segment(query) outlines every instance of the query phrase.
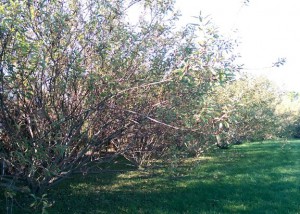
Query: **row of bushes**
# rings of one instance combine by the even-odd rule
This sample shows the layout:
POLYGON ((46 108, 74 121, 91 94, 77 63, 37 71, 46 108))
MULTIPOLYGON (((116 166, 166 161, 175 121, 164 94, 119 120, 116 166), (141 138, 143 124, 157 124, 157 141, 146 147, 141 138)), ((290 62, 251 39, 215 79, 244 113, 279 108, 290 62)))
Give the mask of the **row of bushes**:
MULTIPOLYGON (((166 0, 145 1, 82 1, 65 0, 61 1, 16 1, 2 2, 0 9, 1 22, 0 27, 1 46, 0 57, 0 117, 1 123, 0 144, 0 156, 3 167, 0 185, 15 191, 22 191, 25 184, 34 195, 42 193, 55 184, 79 169, 88 166, 93 161, 106 162, 121 154, 137 166, 145 164, 150 160, 171 154, 174 148, 194 156, 202 154, 207 148, 217 145, 224 148, 233 143, 279 136, 297 136, 297 121, 299 109, 284 109, 286 96, 275 90, 268 81, 246 77, 235 79, 235 74, 241 67, 235 64, 234 42, 223 38, 212 24, 199 15, 198 24, 187 26, 181 30, 174 30, 179 13, 173 11, 174 2, 166 0), (143 15, 136 24, 128 24, 128 13, 132 7, 141 8, 143 15)), ((290 100, 290 107, 296 99, 290 100)))

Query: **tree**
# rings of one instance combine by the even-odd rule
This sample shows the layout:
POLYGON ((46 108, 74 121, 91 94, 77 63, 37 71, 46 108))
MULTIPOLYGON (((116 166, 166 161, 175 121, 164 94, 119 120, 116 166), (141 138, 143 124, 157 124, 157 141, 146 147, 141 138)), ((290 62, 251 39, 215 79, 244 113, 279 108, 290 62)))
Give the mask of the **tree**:
POLYGON ((232 46, 209 25, 198 26, 200 31, 204 33, 200 44, 196 44, 195 27, 189 26, 181 31, 175 31, 173 26, 179 14, 172 12, 174 2, 169 0, 95 1, 89 0, 80 2, 75 0, 49 1, 16 1, 2 1, 0 8, 1 23, 0 64, 0 83, 1 87, 0 100, 1 140, 0 157, 7 166, 5 175, 1 176, 1 185, 18 190, 21 185, 27 185, 32 193, 41 193, 79 168, 95 160, 107 161, 106 151, 108 146, 114 144, 115 154, 122 154, 138 163, 144 158, 136 156, 136 148, 141 152, 162 152, 174 138, 181 139, 184 133, 193 133, 196 137, 203 127, 197 127, 193 109, 202 105, 202 98, 216 84, 223 81, 238 69, 233 63, 232 46), (143 10, 144 14, 136 24, 127 23, 127 12, 135 5, 139 5, 143 10))
POLYGON ((283 92, 279 103, 276 107, 276 114, 280 122, 280 127, 278 135, 279 137, 292 138, 299 138, 300 136, 300 128, 299 121, 300 115, 300 110, 299 93, 295 92, 283 92))
POLYGON ((232 143, 238 143, 244 141, 253 141, 266 139, 277 136, 280 125, 280 121, 275 112, 277 106, 280 100, 280 93, 270 81, 261 77, 252 77, 245 75, 227 84, 223 87, 218 88, 211 97, 211 101, 215 106, 215 111, 219 111, 219 116, 216 121, 216 126, 218 135, 216 136, 219 138, 218 143, 225 146, 232 143))

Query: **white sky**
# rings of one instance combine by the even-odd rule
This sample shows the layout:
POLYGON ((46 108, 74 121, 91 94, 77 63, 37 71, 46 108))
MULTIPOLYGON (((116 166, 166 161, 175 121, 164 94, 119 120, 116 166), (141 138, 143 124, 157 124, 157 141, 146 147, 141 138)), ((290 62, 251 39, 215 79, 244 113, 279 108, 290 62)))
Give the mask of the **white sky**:
POLYGON ((243 57, 239 60, 245 65, 244 67, 250 69, 249 72, 265 75, 280 85, 284 85, 285 89, 300 91, 300 70, 299 66, 300 38, 300 25, 297 24, 300 22, 300 0, 250 0, 248 6, 244 6, 243 0, 177 0, 177 7, 182 13, 182 23, 195 22, 192 16, 197 16, 201 10, 203 15, 210 15, 213 20, 214 24, 218 26, 222 34, 232 37, 237 38, 241 43, 237 50, 243 57), (278 68, 268 68, 279 58, 286 58, 286 64, 278 68), (232 32, 237 29, 236 33, 232 32))

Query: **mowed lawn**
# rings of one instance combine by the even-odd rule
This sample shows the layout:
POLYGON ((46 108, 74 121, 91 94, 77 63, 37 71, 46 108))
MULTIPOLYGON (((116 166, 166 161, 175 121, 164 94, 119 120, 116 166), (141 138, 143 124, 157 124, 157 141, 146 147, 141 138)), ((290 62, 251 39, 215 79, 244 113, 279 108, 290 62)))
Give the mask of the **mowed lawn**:
MULTIPOLYGON (((114 173, 109 172, 84 176, 78 175, 66 180, 47 194, 48 200, 54 204, 46 210, 50 213, 56 214, 61 213, 79 214, 88 213, 147 213, 151 214, 160 213, 270 213, 300 213, 300 140, 282 141, 278 140, 238 145, 225 150, 214 150, 204 157, 196 159, 189 159, 178 168, 171 167, 150 169, 142 171, 137 171, 114 173)), ((32 211, 21 209, 15 204, 14 213, 32 213, 32 211)), ((4 204, 0 209, 4 211, 4 204)))

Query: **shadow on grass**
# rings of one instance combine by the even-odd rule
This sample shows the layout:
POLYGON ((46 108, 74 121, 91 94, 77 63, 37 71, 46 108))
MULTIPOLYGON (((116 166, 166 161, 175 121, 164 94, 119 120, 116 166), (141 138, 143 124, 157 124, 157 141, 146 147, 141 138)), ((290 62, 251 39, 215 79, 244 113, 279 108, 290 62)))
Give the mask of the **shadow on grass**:
POLYGON ((68 193, 65 192, 61 198, 57 197, 56 208, 50 213, 296 213, 299 209, 299 190, 297 185, 292 181, 279 180, 268 183, 262 181, 248 180, 245 178, 238 182, 229 182, 221 178, 215 178, 211 178, 203 181, 194 179, 195 180, 188 179, 189 183, 187 185, 185 179, 175 181, 167 180, 161 180, 156 182, 152 182, 148 180, 141 180, 138 182, 117 187, 113 190, 109 187, 110 190, 105 190, 105 184, 100 182, 90 182, 88 185, 92 186, 95 190, 88 193, 84 193, 86 190, 84 185, 79 185, 81 191, 71 191, 68 193), (96 188, 101 184, 102 188, 96 188))
MULTIPOLYGON (((72 213, 76 214, 103 213, 202 213, 297 213, 300 209, 300 176, 300 141, 293 141, 283 146, 279 142, 256 143, 233 147, 227 151, 218 150, 207 160, 196 160, 177 169, 177 177, 172 177, 167 169, 157 169, 150 172, 144 171, 120 173, 106 173, 98 175, 76 176, 63 182, 57 189, 49 191, 49 199, 56 201, 52 207, 48 209, 48 213, 72 213)), ((15 213, 26 213, 21 211, 15 213)))

